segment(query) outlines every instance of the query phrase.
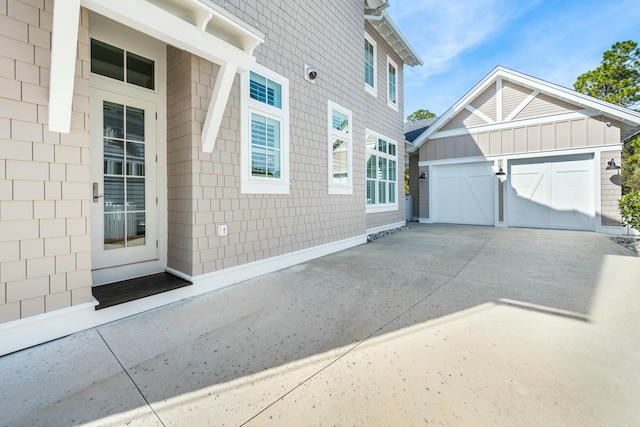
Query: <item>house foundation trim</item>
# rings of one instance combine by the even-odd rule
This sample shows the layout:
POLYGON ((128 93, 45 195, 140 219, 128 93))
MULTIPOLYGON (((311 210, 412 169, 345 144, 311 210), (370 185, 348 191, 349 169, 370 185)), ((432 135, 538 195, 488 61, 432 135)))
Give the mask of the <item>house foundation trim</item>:
POLYGON ((104 324, 192 297, 205 294, 250 279, 366 243, 367 235, 360 235, 351 238, 267 259, 254 262, 207 274, 192 277, 170 268, 166 268, 167 272, 192 282, 192 285, 96 311, 94 307, 99 303, 95 300, 92 302, 10 322, 0 325, 0 356, 36 345, 104 324))

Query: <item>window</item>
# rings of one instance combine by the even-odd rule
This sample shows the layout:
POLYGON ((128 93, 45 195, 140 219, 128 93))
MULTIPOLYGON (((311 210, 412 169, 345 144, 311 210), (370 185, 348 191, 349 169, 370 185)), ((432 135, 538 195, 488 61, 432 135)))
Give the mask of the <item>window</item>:
POLYGON ((398 190, 397 183, 398 179, 397 156, 397 143, 383 136, 367 130, 366 145, 367 168, 366 173, 366 204, 368 213, 397 210, 398 206, 397 196, 398 190))
POLYGON ((261 66, 257 65, 254 70, 243 74, 241 78, 242 90, 241 181, 241 193, 289 194, 288 141, 288 80, 281 76, 261 66))
POLYGON ((388 57, 387 58, 387 101, 388 105, 397 111, 398 107, 397 92, 397 64, 388 57))
POLYGON ((328 173, 329 177, 328 186, 328 190, 329 194, 352 194, 352 129, 352 112, 330 101, 328 103, 328 162, 329 168, 328 173))
POLYGON ((154 61, 97 40, 91 38, 91 72, 100 75, 145 88, 155 90, 155 78, 154 61))
POLYGON ((365 88, 368 92, 377 97, 377 89, 376 82, 377 78, 376 73, 376 43, 371 37, 365 34, 364 47, 364 66, 365 88))

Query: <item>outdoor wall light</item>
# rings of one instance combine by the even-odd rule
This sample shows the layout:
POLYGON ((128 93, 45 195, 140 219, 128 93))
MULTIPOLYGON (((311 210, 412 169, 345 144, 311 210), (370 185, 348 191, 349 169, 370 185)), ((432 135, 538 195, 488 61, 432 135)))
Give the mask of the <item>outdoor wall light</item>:
POLYGON ((426 179, 426 173, 424 171, 420 174, 419 179, 426 179))
POLYGON ((503 169, 502 166, 500 166, 498 171, 495 174, 496 176, 501 178, 506 176, 506 174, 503 169))
POLYGON ((614 159, 612 158, 611 160, 607 162, 607 165, 606 170, 619 170, 622 168, 618 165, 616 165, 614 159))
POLYGON ((304 76, 306 80, 312 83, 315 83, 318 73, 317 69, 311 66, 305 65, 305 72, 304 76))

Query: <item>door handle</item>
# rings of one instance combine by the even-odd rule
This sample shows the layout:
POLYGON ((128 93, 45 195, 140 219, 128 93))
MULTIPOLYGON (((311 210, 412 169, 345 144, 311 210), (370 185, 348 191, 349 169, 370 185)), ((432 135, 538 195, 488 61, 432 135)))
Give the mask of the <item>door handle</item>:
POLYGON ((98 192, 98 183, 96 182, 94 182, 92 186, 93 190, 93 202, 96 203, 100 200, 98 199, 104 197, 104 195, 99 195, 98 192))

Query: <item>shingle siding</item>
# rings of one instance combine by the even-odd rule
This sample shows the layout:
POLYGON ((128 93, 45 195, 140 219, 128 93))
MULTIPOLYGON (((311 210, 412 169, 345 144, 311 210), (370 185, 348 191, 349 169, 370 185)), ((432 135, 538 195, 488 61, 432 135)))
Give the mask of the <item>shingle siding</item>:
POLYGON ((15 320, 90 301, 92 297, 89 257, 88 210, 82 207, 89 197, 88 118, 88 82, 86 50, 88 45, 87 14, 83 11, 78 43, 79 49, 73 109, 72 133, 62 137, 47 130, 52 1, 23 2, 15 0, 0 3, 0 148, 0 281, 0 321, 15 320))
MULTIPOLYGON (((403 164, 403 67, 398 68, 398 112, 388 107, 386 96, 386 62, 388 54, 399 66, 403 62, 363 18, 363 2, 261 1, 228 0, 217 3, 266 34, 265 42, 254 50, 257 62, 290 80, 290 195, 242 194, 240 185, 241 151, 241 78, 236 77, 212 154, 201 151, 201 129, 216 81, 218 66, 174 47, 167 46, 167 265, 192 277, 364 235, 367 229, 405 221, 402 167, 398 168, 398 211, 365 215, 365 128, 397 141, 399 166, 403 164), (353 195, 328 195, 327 104, 328 99, 353 111, 353 195), (363 38, 366 30, 378 43, 377 64, 378 96, 374 98, 364 90, 363 63, 363 38), (304 64, 315 66, 319 73, 315 85, 304 80, 304 64), (228 224, 228 236, 217 237, 217 224, 228 224)), ((88 12, 82 8, 70 134, 60 134, 47 130, 50 54, 53 1, 0 0, 0 209, 0 323, 52 311, 91 301, 90 183, 89 94, 89 31, 88 12)))

